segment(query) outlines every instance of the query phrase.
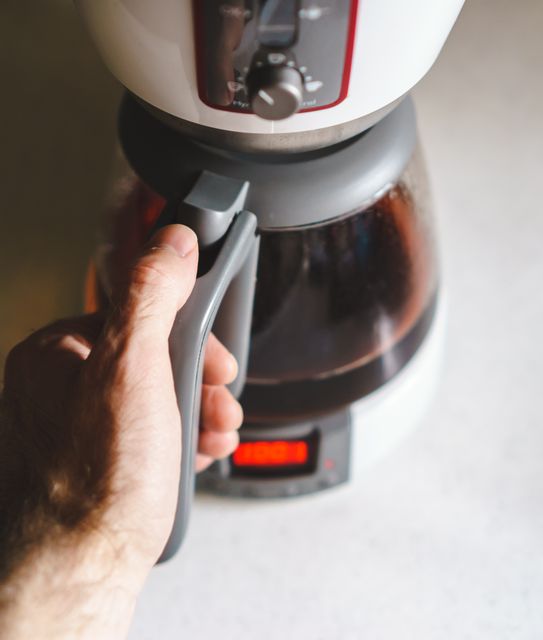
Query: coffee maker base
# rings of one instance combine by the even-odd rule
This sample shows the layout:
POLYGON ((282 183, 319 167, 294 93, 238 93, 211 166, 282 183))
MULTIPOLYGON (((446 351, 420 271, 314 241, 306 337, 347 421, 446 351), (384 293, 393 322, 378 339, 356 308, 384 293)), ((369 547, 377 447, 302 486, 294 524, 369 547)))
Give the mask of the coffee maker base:
POLYGON ((441 294, 431 329, 418 351, 400 373, 385 385, 367 397, 336 413, 317 419, 274 427, 243 425, 240 446, 230 458, 216 463, 198 478, 198 488, 222 495, 257 498, 291 497, 320 491, 339 485, 359 476, 364 469, 374 464, 392 450, 420 423, 433 398, 440 376, 445 334, 445 300, 441 294))

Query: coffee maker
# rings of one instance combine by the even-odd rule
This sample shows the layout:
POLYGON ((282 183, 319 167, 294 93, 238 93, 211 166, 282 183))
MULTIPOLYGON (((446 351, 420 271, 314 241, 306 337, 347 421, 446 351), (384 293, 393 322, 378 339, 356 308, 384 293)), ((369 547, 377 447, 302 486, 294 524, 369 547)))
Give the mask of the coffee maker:
POLYGON ((407 93, 433 64, 463 4, 463 0, 409 0, 196 0, 75 0, 106 63, 127 89, 119 117, 119 174, 114 183, 108 217, 110 229, 95 258, 87 289, 88 307, 105 306, 118 273, 133 259, 155 228, 178 221, 196 230, 201 257, 196 287, 177 319, 170 338, 172 364, 182 419, 182 466, 177 519, 162 559, 173 556, 185 534, 195 482, 194 466, 198 429, 203 350, 211 329, 238 359, 239 374, 231 389, 239 397, 246 415, 237 452, 199 476, 198 485, 220 494, 256 497, 293 496, 317 491, 346 482, 352 470, 369 463, 418 420, 437 376, 442 309, 431 207, 417 139, 414 107, 407 93))

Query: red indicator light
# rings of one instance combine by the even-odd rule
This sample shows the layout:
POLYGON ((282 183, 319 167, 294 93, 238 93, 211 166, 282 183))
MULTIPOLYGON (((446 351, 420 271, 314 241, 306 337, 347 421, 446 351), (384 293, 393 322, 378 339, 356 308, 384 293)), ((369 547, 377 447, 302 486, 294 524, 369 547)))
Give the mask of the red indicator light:
POLYGON ((236 466, 241 467, 270 467, 300 465, 307 464, 309 455, 308 444, 304 441, 257 441, 241 443, 233 455, 233 461, 236 466))

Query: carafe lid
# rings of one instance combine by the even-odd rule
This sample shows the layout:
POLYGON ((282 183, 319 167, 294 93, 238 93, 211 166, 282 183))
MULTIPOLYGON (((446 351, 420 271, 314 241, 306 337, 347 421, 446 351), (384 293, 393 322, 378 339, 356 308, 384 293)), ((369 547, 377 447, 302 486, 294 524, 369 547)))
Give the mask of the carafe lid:
POLYGON ((388 115, 366 132, 330 147, 302 153, 276 154, 252 154, 228 151, 204 144, 173 130, 155 118, 131 96, 127 95, 121 108, 120 119, 121 143, 127 159, 141 179, 168 200, 185 197, 203 170, 249 182, 250 186, 245 208, 256 214, 260 230, 278 230, 322 224, 360 210, 371 204, 398 181, 413 153, 416 142, 416 120, 412 99, 406 98, 388 115))

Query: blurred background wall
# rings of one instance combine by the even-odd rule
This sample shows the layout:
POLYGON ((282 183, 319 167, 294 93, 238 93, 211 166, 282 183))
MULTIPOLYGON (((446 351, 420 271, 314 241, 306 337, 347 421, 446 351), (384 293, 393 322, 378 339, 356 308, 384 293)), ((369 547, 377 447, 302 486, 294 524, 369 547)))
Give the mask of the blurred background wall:
POLYGON ((81 312, 81 288, 89 255, 95 242, 100 203, 110 169, 115 127, 115 109, 120 90, 98 59, 69 0, 1 0, 0 8, 0 157, 0 366, 12 345, 36 328, 53 319, 81 312))

